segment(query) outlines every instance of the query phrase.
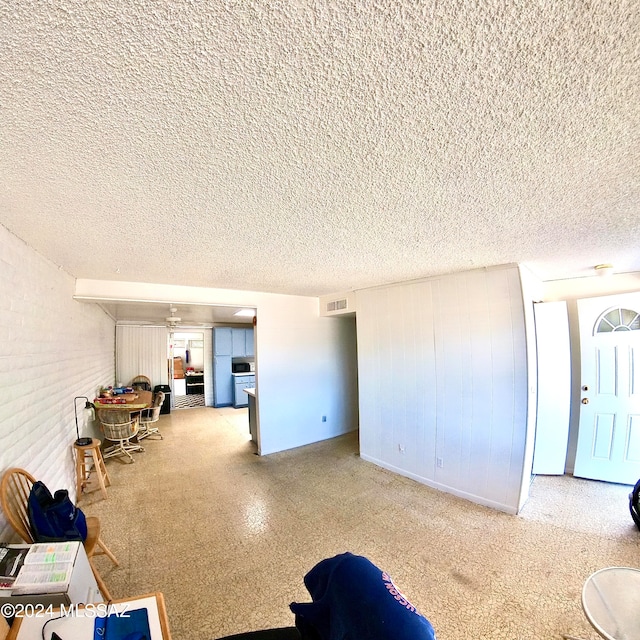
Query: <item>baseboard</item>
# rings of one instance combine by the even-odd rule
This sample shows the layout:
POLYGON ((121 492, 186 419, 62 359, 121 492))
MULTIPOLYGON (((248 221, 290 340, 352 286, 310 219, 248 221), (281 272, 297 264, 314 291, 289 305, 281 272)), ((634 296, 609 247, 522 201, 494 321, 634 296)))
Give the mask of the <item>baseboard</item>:
POLYGON ((467 500, 471 502, 513 515, 517 515, 517 510, 515 507, 488 499, 478 495, 463 491, 453 487, 439 483, 433 480, 407 471, 370 456, 360 453, 361 458, 376 465, 430 487, 456 496, 467 500))

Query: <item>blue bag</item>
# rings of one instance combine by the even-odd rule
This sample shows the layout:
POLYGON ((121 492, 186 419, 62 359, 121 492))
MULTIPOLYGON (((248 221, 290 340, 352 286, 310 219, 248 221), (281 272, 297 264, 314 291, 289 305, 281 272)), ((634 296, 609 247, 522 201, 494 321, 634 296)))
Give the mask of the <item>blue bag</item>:
POLYGON ((87 536, 87 527, 85 514, 71 502, 67 490, 57 490, 53 496, 45 484, 38 480, 32 486, 28 500, 28 514, 35 542, 44 542, 67 541, 73 540, 84 541, 87 536))
POLYGON ((631 516, 638 529, 640 529, 640 480, 638 480, 629 496, 629 505, 631 516))

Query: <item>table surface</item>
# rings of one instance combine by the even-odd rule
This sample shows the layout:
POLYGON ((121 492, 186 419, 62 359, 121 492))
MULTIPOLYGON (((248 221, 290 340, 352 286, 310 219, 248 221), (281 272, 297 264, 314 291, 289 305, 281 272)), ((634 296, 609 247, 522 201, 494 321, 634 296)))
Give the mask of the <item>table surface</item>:
POLYGON ((42 627, 49 619, 53 620, 47 627, 47 633, 54 631, 58 632, 63 638, 72 637, 76 640, 93 640, 95 620, 102 610, 98 607, 108 607, 109 614, 118 609, 122 615, 126 615, 126 611, 141 608, 148 609, 151 640, 171 640, 166 609, 162 592, 158 592, 124 599, 114 600, 108 604, 104 603, 88 606, 83 610, 84 605, 78 605, 78 609, 73 614, 60 618, 60 611, 47 612, 38 617, 31 617, 17 618, 11 627, 7 640, 42 640, 42 627))
POLYGON ((582 602, 586 617, 599 634, 608 640, 640 640, 640 569, 625 567, 609 567, 596 572, 587 579, 584 585, 582 595, 582 602))
POLYGON ((153 399, 153 393, 149 391, 140 390, 135 392, 138 397, 123 404, 101 404, 98 399, 94 403, 95 408, 100 411, 105 410, 130 410, 134 411, 147 408, 151 406, 153 399))

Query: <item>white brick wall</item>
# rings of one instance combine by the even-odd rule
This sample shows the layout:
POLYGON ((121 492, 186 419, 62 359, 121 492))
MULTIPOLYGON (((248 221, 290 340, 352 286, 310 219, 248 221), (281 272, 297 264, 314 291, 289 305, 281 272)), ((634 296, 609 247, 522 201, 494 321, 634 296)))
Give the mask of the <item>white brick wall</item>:
MULTIPOLYGON (((67 488, 75 500, 74 463, 72 445, 75 438, 74 397, 83 395, 93 399, 99 385, 114 384, 115 324, 98 306, 74 301, 74 279, 32 249, 0 225, 0 473, 13 466, 22 467, 47 484, 51 490, 67 488)), ((0 541, 8 541, 13 535, 4 517, 0 513, 0 541)), ((78 400, 78 409, 81 414, 83 405, 78 400)))

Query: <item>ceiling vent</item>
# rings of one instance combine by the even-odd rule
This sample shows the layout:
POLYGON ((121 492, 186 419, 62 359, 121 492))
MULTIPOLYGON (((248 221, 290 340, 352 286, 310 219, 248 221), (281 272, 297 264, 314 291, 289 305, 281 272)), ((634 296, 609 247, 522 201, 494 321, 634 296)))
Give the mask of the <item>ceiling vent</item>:
POLYGON ((343 310, 346 310, 348 306, 347 298, 342 299, 331 301, 327 303, 326 308, 327 312, 331 312, 343 310))

